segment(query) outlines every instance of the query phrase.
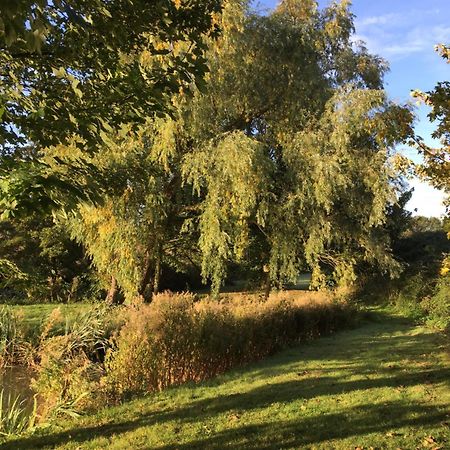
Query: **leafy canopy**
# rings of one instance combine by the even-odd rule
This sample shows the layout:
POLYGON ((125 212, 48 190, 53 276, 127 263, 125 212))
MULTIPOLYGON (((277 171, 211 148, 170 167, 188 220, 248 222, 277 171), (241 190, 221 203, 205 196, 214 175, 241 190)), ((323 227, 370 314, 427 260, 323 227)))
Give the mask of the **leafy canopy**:
POLYGON ((102 155, 110 172, 122 166, 126 183, 100 207, 81 206, 74 233, 86 246, 99 268, 112 272, 129 298, 144 293, 143 285, 151 283, 148 276, 157 277, 159 262, 189 261, 200 265, 205 281, 210 280, 215 291, 221 287, 231 263, 251 266, 262 278, 266 272, 272 284, 296 279, 299 270, 311 268, 317 285, 332 281, 346 283, 354 281, 359 267, 369 265, 394 273, 399 267, 390 254, 389 236, 385 226, 389 209, 397 200, 395 180, 398 176, 389 160, 395 144, 409 137, 412 114, 408 108, 389 102, 382 90, 385 62, 352 43, 353 19, 347 2, 334 3, 321 11, 314 2, 288 0, 267 16, 260 16, 240 2, 227 2, 217 22, 223 31, 218 39, 209 41, 207 56, 209 67, 204 87, 189 98, 181 94, 174 97, 175 110, 171 118, 149 119, 139 136, 110 135, 102 155))
POLYGON ((221 0, 18 0, 0 3, 0 210, 4 217, 22 212, 70 208, 79 200, 98 200, 99 186, 94 180, 103 176, 79 161, 61 178, 54 177, 48 164, 44 164, 41 158, 48 147, 74 143, 85 152, 94 153, 109 140, 109 135, 118 131, 124 135, 132 133, 150 117, 172 112, 172 97, 179 92, 189 93, 196 84, 200 85, 207 69, 205 57, 205 39, 218 33, 215 17, 221 10, 221 0), (33 150, 24 159, 22 147, 30 146, 33 150), (80 177, 91 182, 83 185, 79 183, 80 177))

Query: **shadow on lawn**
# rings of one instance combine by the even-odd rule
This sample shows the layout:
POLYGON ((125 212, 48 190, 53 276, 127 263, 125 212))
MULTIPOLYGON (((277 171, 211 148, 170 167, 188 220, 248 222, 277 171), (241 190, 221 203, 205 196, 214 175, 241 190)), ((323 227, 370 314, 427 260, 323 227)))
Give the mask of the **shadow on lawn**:
POLYGON ((200 448, 217 449, 229 448, 252 449, 286 448, 310 445, 328 440, 381 432, 406 426, 427 426, 443 422, 448 417, 445 412, 436 407, 419 404, 406 404, 398 400, 383 404, 364 405, 340 410, 340 412, 304 417, 300 409, 300 403, 322 395, 333 396, 369 389, 388 387, 400 389, 420 384, 448 382, 450 378, 450 368, 415 367, 409 370, 403 366, 384 367, 383 363, 388 359, 392 362, 398 352, 402 358, 420 359, 421 355, 431 352, 436 348, 437 336, 433 334, 409 335, 391 335, 398 331, 406 331, 410 326, 401 321, 397 322, 390 320, 389 326, 369 326, 363 330, 341 336, 339 349, 330 345, 320 345, 320 355, 314 354, 314 348, 318 344, 291 349, 269 360, 254 366, 250 376, 261 377, 265 373, 269 383, 248 391, 192 401, 177 408, 160 410, 154 413, 144 414, 134 421, 117 421, 106 425, 77 428, 50 435, 24 438, 5 444, 0 448, 21 449, 60 445, 70 442, 75 442, 81 445, 96 437, 112 437, 144 427, 175 420, 180 426, 209 421, 216 416, 228 413, 238 418, 231 421, 229 429, 201 437, 187 444, 158 447, 162 450, 200 448), (274 404, 287 404, 298 402, 299 413, 297 420, 239 426, 239 415, 274 404), (340 377, 328 375, 337 368, 327 369, 318 365, 325 360, 334 361, 349 373, 340 377), (270 377, 294 369, 293 364, 298 371, 298 379, 282 382, 270 381, 270 377), (317 375, 301 371, 302 361, 318 360, 317 375), (347 375, 358 375, 358 379, 349 381, 347 375), (378 377, 369 378, 369 374, 376 374, 378 377))
MULTIPOLYGON (((156 447, 162 450, 203 448, 208 449, 219 449, 228 448, 251 449, 289 448, 320 443, 327 440, 345 438, 354 436, 357 441, 358 436, 370 433, 378 433, 407 426, 431 426, 445 421, 449 417, 446 412, 433 407, 417 405, 404 405, 400 402, 392 402, 387 405, 366 405, 361 407, 344 409, 340 412, 304 418, 299 414, 298 420, 239 426, 235 424, 225 431, 211 434, 185 444, 156 447)), ((0 448, 23 449, 49 447, 71 442, 81 445, 96 437, 112 437, 167 420, 175 419, 184 424, 207 419, 215 413, 215 408, 208 408, 208 414, 202 413, 195 415, 192 408, 186 408, 167 414, 159 414, 145 415, 134 421, 128 421, 94 427, 86 427, 42 437, 34 437, 14 441, 0 448)), ((221 410, 243 411, 242 404, 245 399, 236 399, 234 403, 231 398, 221 410)), ((276 394, 274 400, 278 400, 276 394)))

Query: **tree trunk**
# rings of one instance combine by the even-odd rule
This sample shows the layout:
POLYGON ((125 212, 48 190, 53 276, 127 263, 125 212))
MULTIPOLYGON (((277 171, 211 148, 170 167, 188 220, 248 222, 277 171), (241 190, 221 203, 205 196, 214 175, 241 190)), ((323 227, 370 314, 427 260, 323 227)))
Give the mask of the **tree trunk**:
POLYGON ((145 271, 138 290, 138 294, 145 300, 143 301, 147 301, 151 300, 151 294, 149 299, 148 296, 147 292, 145 292, 149 290, 147 288, 151 281, 153 277, 153 269, 152 260, 150 256, 150 252, 147 252, 145 260, 145 271))
POLYGON ((111 281, 109 290, 105 300, 107 304, 111 305, 115 303, 116 299, 117 291, 117 281, 115 277, 111 275, 111 281))
POLYGON ((158 253, 155 266, 153 284, 153 295, 156 295, 159 291, 159 286, 161 270, 160 263, 160 254, 158 253))

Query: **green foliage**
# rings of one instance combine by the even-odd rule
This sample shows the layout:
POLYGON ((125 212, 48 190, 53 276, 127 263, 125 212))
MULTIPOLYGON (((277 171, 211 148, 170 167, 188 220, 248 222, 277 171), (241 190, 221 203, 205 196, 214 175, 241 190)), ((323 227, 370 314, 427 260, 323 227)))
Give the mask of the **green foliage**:
POLYGON ((98 199, 99 187, 95 180, 96 170, 72 162, 69 174, 56 176, 42 160, 49 146, 65 144, 75 139, 78 147, 86 153, 94 153, 98 147, 109 142, 109 135, 113 130, 131 133, 153 115, 163 116, 172 110, 172 97, 180 91, 189 93, 196 84, 201 84, 207 69, 204 54, 206 37, 217 35, 215 16, 222 10, 220 0, 157 0, 150 3, 145 0, 107 1, 103 0, 37 1, 21 0, 1 4, 0 41, 0 70, 2 74, 2 84, 0 90, 0 153, 2 157, 0 168, 0 215, 6 215, 64 208, 71 209, 76 201, 98 199), (34 149, 29 159, 15 158, 15 154, 26 146, 34 149), (84 184, 80 183, 80 172, 84 175, 84 184))
POLYGON ((450 328, 450 278, 449 274, 444 276, 440 277, 433 291, 431 296, 424 298, 421 305, 426 313, 427 323, 437 328, 448 331, 450 328))
POLYGON ((430 217, 416 216, 411 218, 410 219, 408 225, 408 234, 420 233, 433 232, 441 232, 444 230, 443 226, 443 222, 440 218, 436 217, 430 217))
POLYGON ((20 396, 12 397, 10 392, 9 396, 5 396, 4 389, 0 389, 0 435, 7 436, 16 436, 34 431, 36 418, 37 418, 37 402, 35 397, 34 400, 34 406, 32 411, 27 411, 24 405, 24 400, 20 400, 20 396))
MULTIPOLYGON (((422 137, 416 136, 415 141, 419 151, 423 156, 425 162, 417 167, 418 174, 428 180, 436 187, 449 194, 450 190, 450 85, 449 81, 438 82, 433 90, 424 93, 418 90, 412 91, 412 95, 432 108, 428 116, 431 122, 437 121, 436 129, 431 136, 436 139, 440 139, 442 144, 441 148, 433 148, 425 144, 422 137)), ((436 50, 440 54, 447 64, 450 64, 450 54, 448 45, 441 44, 436 46, 436 50)))
POLYGON ((44 216, 56 210, 62 209, 69 211, 74 208, 79 201, 99 202, 103 190, 101 185, 96 180, 102 176, 96 168, 82 160, 74 161, 68 166, 59 159, 55 159, 52 165, 45 162, 41 159, 37 160, 35 154, 30 158, 28 154, 23 155, 21 150, 15 148, 13 157, 6 154, 0 153, 0 220, 16 216, 25 216, 35 214, 40 214, 44 216), (56 174, 53 167, 56 163, 62 165, 64 170, 56 174))
POLYGON ((213 14, 219 12, 221 5, 219 1, 156 1, 151 4, 145 1, 72 1, 36 2, 23 0, 2 5, 2 25, 0 33, 1 57, 0 64, 4 75, 1 94, 2 104, 2 144, 7 146, 29 141, 43 147, 64 142, 70 135, 77 134, 88 140, 101 141, 102 135, 113 127, 128 124, 135 126, 147 116, 166 110, 170 103, 170 97, 182 87, 187 90, 191 82, 199 81, 206 71, 203 41, 205 36, 216 31, 213 26, 213 14))
POLYGON ((33 214, 27 217, 13 218, 0 222, 0 285, 1 289, 0 298, 3 302, 46 301, 75 301, 88 297, 93 300, 96 295, 97 283, 89 262, 80 246, 70 239, 69 233, 61 220, 54 220, 50 217, 46 217, 33 214))
POLYGON ((432 292, 432 280, 426 278, 426 275, 420 273, 407 277, 403 277, 401 283, 398 283, 398 290, 389 298, 398 311, 407 316, 408 316, 417 321, 423 320, 425 313, 422 302, 424 298, 432 292))
POLYGON ((396 307, 396 310, 420 323, 425 323, 432 327, 445 331, 449 329, 450 305, 450 295, 449 276, 431 277, 425 272, 420 273, 406 277, 402 277, 401 283, 392 289, 390 296, 391 303, 396 307))

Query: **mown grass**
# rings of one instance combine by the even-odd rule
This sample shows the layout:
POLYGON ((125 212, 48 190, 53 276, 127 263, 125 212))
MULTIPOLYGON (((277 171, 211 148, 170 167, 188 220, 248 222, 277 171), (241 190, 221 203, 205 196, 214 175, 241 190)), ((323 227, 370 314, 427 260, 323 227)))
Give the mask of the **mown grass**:
POLYGON ((186 385, 130 402, 75 421, 54 425, 36 435, 7 442, 0 448, 129 449, 272 449, 352 449, 356 447, 382 449, 450 448, 450 366, 447 341, 444 335, 413 325, 401 318, 379 313, 376 319, 357 329, 343 332, 287 350, 258 364, 226 374, 199 385, 186 385))

